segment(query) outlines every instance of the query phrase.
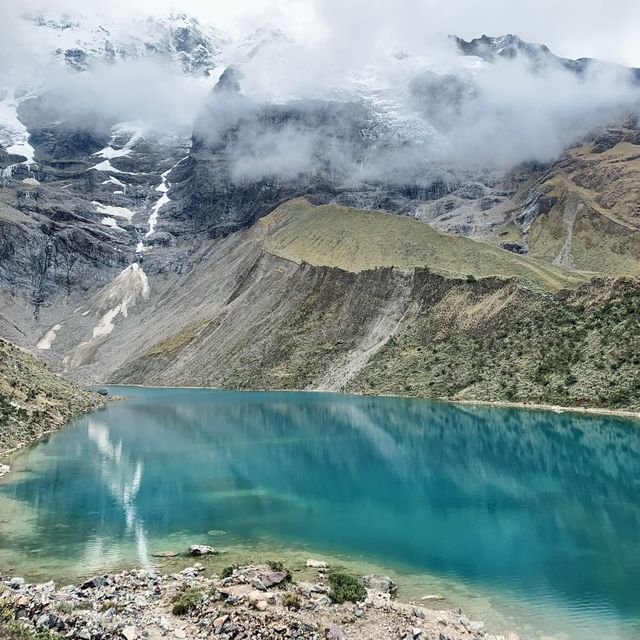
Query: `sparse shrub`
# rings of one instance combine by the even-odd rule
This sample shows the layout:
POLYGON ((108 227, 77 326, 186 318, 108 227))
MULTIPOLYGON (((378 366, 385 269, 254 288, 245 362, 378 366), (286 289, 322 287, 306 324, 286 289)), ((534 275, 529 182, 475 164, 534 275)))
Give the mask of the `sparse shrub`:
POLYGON ((234 564, 226 567, 222 569, 221 576, 223 578, 227 578, 232 576, 234 572, 239 566, 238 564, 234 564))
POLYGON ((172 601, 173 602, 172 613, 177 616, 187 615, 191 611, 202 601, 203 596, 203 592, 197 588, 185 586, 180 593, 175 596, 172 601))
POLYGON ((329 582, 331 589, 328 595, 334 603, 341 604, 345 602, 357 602, 363 600, 366 596, 366 590, 362 582, 358 579, 348 574, 340 572, 335 572, 329 575, 329 582))
POLYGON ((301 599, 299 595, 291 592, 287 592, 283 594, 282 601, 283 606, 288 609, 299 610, 301 606, 301 599))

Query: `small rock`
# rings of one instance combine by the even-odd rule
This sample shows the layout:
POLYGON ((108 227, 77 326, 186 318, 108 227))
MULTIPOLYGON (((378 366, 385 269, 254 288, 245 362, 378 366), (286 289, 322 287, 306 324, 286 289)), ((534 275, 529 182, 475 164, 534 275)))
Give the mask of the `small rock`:
POLYGON ((255 604, 255 608, 260 611, 264 611, 268 608, 268 604, 266 600, 260 600, 255 604))
POLYGON ((164 617, 161 617, 159 623, 160 628, 167 632, 171 630, 171 625, 168 620, 164 617))
POLYGON ((306 563, 306 567, 309 568, 322 569, 326 569, 330 566, 325 562, 312 559, 307 559, 306 563))
POLYGON ((47 614, 43 614, 38 618, 36 623, 36 627, 42 627, 49 628, 50 626, 50 616, 47 614))
POLYGON ((186 634, 184 630, 182 629, 175 629, 174 634, 175 637, 181 640, 185 639, 186 638, 186 634))
POLYGON ((122 629, 121 634, 122 638, 125 640, 136 640, 137 636, 136 630, 134 626, 127 626, 122 629))
POLYGON ((103 396, 108 396, 108 392, 106 389, 102 388, 96 390, 96 393, 103 396))
POLYGON ((84 628, 76 632, 75 637, 79 640, 91 640, 91 632, 86 628, 84 628))
POLYGON ((189 555, 194 556, 198 556, 215 554, 216 550, 212 547, 207 545, 191 545, 188 550, 189 555))
POLYGON ((283 572, 271 572, 261 577, 261 581, 266 588, 271 588, 269 587, 275 586, 283 582, 287 577, 287 573, 283 572))
POLYGON ((18 589, 24 586, 25 582, 24 578, 20 577, 12 577, 9 583, 9 587, 13 589, 18 589))
POLYGON ((106 582, 105 578, 101 576, 94 576, 94 577, 86 581, 81 585, 81 589, 83 590, 97 588, 104 586, 106 582))
POLYGON ((215 619, 213 623, 215 628, 216 627, 220 627, 224 625, 229 619, 229 615, 222 615, 215 619))
POLYGON ((161 551, 152 554, 153 557, 164 558, 171 558, 176 557, 179 555, 177 552, 165 551, 161 551))
POLYGON ((326 628, 325 633, 325 640, 344 640, 345 636, 343 629, 339 626, 333 624, 326 628))
POLYGON ((257 589, 261 591, 266 591, 267 589, 264 583, 258 578, 254 578, 251 582, 252 586, 257 589))
POLYGON ((414 627, 412 631, 413 638, 416 639, 420 637, 422 633, 422 629, 418 628, 419 627, 414 627))
POLYGON ((430 594, 422 597, 421 598, 422 601, 443 601, 445 598, 443 596, 435 594, 430 594))

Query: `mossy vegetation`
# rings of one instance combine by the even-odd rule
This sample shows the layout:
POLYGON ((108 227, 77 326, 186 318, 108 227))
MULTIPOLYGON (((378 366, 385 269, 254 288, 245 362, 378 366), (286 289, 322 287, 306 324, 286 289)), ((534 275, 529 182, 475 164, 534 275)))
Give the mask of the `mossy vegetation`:
POLYGON ((146 354, 150 356, 157 355, 170 355, 174 352, 179 352, 187 346, 206 328, 210 321, 208 320, 200 320, 190 324, 178 333, 154 345, 146 354))
POLYGON ((0 455, 20 445, 37 440, 44 434, 65 424, 70 417, 79 412, 91 409, 103 401, 98 395, 81 389, 56 375, 45 365, 10 343, 0 339, 0 455))
POLYGON ((329 596, 333 602, 340 604, 347 602, 358 602, 363 600, 366 596, 366 590, 361 580, 343 572, 334 572, 329 575, 329 581, 330 589, 329 596))

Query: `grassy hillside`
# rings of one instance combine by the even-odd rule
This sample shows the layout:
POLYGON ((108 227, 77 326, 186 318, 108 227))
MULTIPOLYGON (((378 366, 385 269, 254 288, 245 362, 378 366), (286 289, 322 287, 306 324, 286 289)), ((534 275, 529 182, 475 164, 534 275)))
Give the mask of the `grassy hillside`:
POLYGON ((353 272, 380 267, 394 267, 401 268, 426 267, 440 274, 461 278, 479 278, 491 276, 515 277, 526 286, 537 290, 554 291, 568 287, 574 287, 587 280, 585 274, 573 273, 545 262, 520 256, 498 248, 462 237, 442 233, 421 222, 393 214, 377 211, 368 211, 332 205, 314 206, 303 199, 296 199, 281 206, 259 222, 264 227, 264 247, 275 255, 297 262, 334 267, 353 272))
POLYGON ((549 262, 557 261, 570 268, 614 276, 640 276, 640 231, 597 204, 591 195, 572 183, 565 176, 555 176, 542 184, 548 198, 555 198, 556 202, 549 212, 539 216, 533 223, 528 235, 530 255, 549 262))
POLYGON ((70 417, 79 412, 95 408, 102 400, 101 396, 81 389, 51 372, 45 365, 8 342, 0 339, 0 456, 8 452, 38 439, 48 432, 64 425, 70 417))
POLYGON ((636 280, 619 280, 615 282, 603 281, 549 298, 503 290, 484 297, 470 290, 451 290, 438 304, 423 307, 410 324, 393 336, 347 386, 350 391, 493 401, 507 401, 640 410, 640 283, 636 280))

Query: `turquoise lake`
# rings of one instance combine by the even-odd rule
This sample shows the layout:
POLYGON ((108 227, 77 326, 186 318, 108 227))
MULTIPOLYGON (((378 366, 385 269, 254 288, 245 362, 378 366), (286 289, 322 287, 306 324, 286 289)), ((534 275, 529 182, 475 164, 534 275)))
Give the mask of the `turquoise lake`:
POLYGON ((190 543, 212 544, 234 559, 264 554, 296 564, 311 556, 358 571, 383 571, 397 578, 401 597, 418 600, 423 594, 440 593, 448 599, 441 606, 460 606, 472 617, 486 619, 491 631, 515 630, 525 638, 549 637, 574 640, 638 640, 640 632, 640 423, 619 418, 450 404, 411 399, 359 397, 320 393, 276 393, 113 387, 109 391, 128 396, 78 420, 15 459, 11 473, 0 483, 0 571, 39 580, 55 575, 70 579, 111 569, 152 564, 154 551, 183 549, 190 543))

